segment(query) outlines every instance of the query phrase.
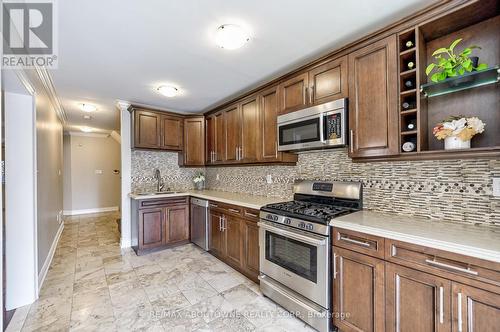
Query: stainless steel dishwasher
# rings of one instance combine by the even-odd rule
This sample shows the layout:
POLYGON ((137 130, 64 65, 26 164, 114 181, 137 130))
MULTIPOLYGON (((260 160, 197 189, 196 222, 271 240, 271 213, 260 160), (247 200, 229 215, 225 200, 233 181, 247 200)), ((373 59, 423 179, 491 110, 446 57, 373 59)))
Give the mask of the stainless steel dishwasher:
POLYGON ((191 241, 208 252, 208 201, 196 198, 191 198, 190 225, 190 231, 191 241))

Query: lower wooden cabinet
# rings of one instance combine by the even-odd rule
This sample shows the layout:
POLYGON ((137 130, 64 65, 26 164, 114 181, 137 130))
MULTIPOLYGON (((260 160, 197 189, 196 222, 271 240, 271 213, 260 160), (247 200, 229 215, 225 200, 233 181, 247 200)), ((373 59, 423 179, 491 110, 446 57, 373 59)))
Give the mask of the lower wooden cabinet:
POLYGON ((258 211, 251 211, 241 207, 211 202, 210 206, 209 219, 209 251, 214 255, 232 267, 256 282, 258 282, 259 266, 259 261, 258 226, 254 216, 258 216, 258 211))
POLYGON ((453 309, 452 322, 452 331, 457 332, 470 332, 474 331, 489 332, 500 331, 500 294, 487 291, 477 288, 453 282, 452 287, 452 305, 453 309))
POLYGON ((372 257, 349 250, 333 247, 333 312, 334 324, 342 331, 378 331, 383 332, 385 328, 384 305, 384 261, 380 259, 372 257))
POLYGON ((152 251, 182 244, 188 243, 190 238, 189 227, 189 206, 186 198, 175 198, 173 199, 145 200, 137 201, 133 201, 132 212, 133 219, 132 222, 132 247, 138 255, 144 254, 152 251))
POLYGON ((427 331, 431 332, 438 331, 450 331, 451 325, 451 281, 420 271, 411 269, 390 263, 386 263, 386 331, 427 331))

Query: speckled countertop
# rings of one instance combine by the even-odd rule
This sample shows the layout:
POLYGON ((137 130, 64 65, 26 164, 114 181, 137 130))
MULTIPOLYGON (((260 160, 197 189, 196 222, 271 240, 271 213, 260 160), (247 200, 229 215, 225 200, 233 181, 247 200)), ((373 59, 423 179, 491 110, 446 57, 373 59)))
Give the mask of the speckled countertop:
POLYGON ((487 227, 436 221, 424 218, 404 216, 391 215, 367 211, 360 211, 333 219, 330 223, 331 226, 351 230, 415 244, 448 251, 500 263, 500 229, 487 227))
POLYGON ((228 192, 209 190, 190 190, 179 193, 151 195, 141 195, 132 193, 128 195, 133 199, 138 200, 153 199, 169 197, 189 196, 204 199, 217 201, 223 203, 233 204, 258 210, 263 206, 272 203, 286 201, 286 199, 275 197, 266 197, 247 194, 228 192))

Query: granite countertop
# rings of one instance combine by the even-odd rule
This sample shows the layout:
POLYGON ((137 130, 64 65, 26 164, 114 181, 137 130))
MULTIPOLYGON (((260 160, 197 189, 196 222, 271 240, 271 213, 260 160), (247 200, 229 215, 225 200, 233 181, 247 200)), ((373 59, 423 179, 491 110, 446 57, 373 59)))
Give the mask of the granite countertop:
POLYGON ((217 191, 213 190, 188 190, 177 193, 152 195, 141 195, 132 193, 128 195, 133 199, 138 200, 155 199, 169 197, 175 197, 188 196, 210 200, 219 201, 217 202, 232 204, 254 209, 259 209, 265 205, 278 202, 286 201, 287 199, 276 197, 269 197, 238 193, 217 191))
POLYGON ((500 230, 490 227, 478 226, 431 220, 426 218, 391 215, 368 211, 364 210, 332 219, 330 226, 351 230, 424 246, 492 261, 500 263, 500 230))

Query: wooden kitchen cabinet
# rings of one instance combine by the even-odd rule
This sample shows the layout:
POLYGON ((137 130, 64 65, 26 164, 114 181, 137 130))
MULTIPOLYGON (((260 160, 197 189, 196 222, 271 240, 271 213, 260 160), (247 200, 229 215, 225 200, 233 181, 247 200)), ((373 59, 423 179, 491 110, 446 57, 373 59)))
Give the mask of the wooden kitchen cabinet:
POLYGON ((231 105, 231 106, 224 110, 225 128, 225 162, 234 162, 239 160, 239 153, 241 133, 240 128, 241 120, 241 116, 239 104, 231 105))
POLYGON ((177 197, 175 198, 166 198, 146 200, 133 200, 132 209, 132 247, 137 254, 140 255, 156 250, 162 249, 182 244, 188 243, 190 239, 189 232, 189 207, 187 197, 177 197))
POLYGON ((334 324, 342 331, 376 331, 381 332, 385 331, 385 327, 384 304, 385 300, 384 269, 384 261, 367 255, 336 247, 333 247, 333 266, 332 270, 333 276, 333 318, 334 324))
POLYGON ((202 115, 201 117, 189 117, 184 119, 184 146, 183 153, 179 154, 179 165, 186 166, 205 166, 205 119, 202 115))
POLYGON ((329 61, 312 68, 306 72, 302 72, 280 83, 279 88, 280 103, 279 114, 285 114, 315 105, 324 103, 348 96, 348 64, 347 57, 343 56, 329 61))
POLYGON ((353 158, 363 157, 399 155, 398 85, 397 56, 396 35, 392 35, 369 45, 349 54, 349 117, 350 139, 349 155, 353 158))
POLYGON ((452 287, 452 305, 453 309, 452 332, 471 332, 475 331, 488 332, 494 332, 499 331, 500 325, 500 286, 497 293, 487 291, 459 283, 453 282, 452 287))
POLYGON ((133 116, 132 127, 132 148, 153 149, 175 151, 181 151, 183 148, 183 117, 164 112, 148 110, 139 108, 132 107, 133 116))
POLYGON ((225 112, 220 112, 214 115, 215 125, 215 148, 214 163, 220 163, 226 160, 226 135, 225 116, 225 112))
POLYGON ((209 202, 210 213, 209 251, 215 256, 251 279, 258 283, 259 267, 259 229, 257 225, 259 211, 228 204, 217 202, 209 202))
POLYGON ((259 103, 258 96, 256 95, 245 100, 240 103, 241 123, 241 134, 238 160, 244 163, 256 162, 259 158, 260 154, 260 144, 261 138, 259 116, 259 103))
POLYGON ((400 331, 431 332, 450 331, 451 327, 451 281, 431 274, 390 263, 386 263, 386 331, 400 331))
POLYGON ((214 162, 215 144, 215 119, 213 115, 205 117, 205 143, 206 141, 205 148, 205 162, 206 164, 210 164, 214 162))

